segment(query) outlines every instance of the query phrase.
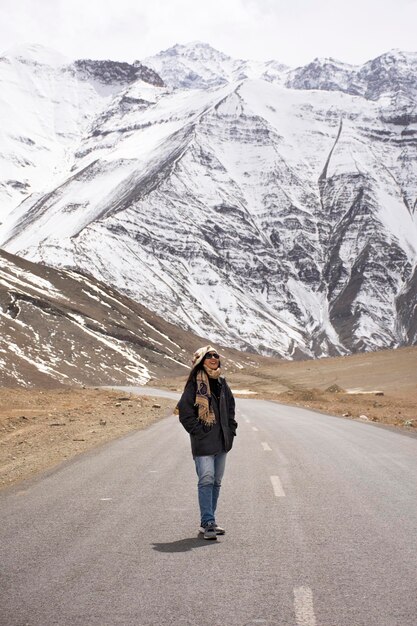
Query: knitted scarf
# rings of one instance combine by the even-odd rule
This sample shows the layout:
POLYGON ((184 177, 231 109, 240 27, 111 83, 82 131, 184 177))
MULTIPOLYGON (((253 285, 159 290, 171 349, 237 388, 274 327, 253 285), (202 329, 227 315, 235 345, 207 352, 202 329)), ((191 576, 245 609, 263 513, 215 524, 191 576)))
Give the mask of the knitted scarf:
POLYGON ((197 387, 195 404, 198 408, 198 417, 199 421, 206 425, 211 426, 216 422, 216 418, 210 402, 211 397, 209 381, 209 378, 218 379, 221 374, 221 369, 213 370, 203 365, 204 369, 198 370, 196 377, 197 387))

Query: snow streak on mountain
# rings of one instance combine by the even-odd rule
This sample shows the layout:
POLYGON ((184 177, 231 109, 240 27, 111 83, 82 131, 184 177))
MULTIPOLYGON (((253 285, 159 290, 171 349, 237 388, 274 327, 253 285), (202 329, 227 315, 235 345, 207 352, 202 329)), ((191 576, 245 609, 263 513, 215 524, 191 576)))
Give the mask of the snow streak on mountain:
POLYGON ((6 250, 35 261, 88 272, 129 295, 169 321, 218 342, 243 349, 293 358, 339 354, 416 343, 417 175, 417 54, 392 51, 358 68, 325 58, 294 70, 275 62, 259 63, 234 60, 202 43, 174 47, 134 65, 99 61, 70 62, 38 46, 10 52, 0 59, 0 76, 3 98, 2 185, 0 243, 6 250))

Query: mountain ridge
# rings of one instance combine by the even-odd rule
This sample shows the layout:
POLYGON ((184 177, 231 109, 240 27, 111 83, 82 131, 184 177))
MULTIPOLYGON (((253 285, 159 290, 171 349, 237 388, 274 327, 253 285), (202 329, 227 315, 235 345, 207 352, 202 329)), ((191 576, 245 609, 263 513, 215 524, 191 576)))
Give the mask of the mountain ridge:
POLYGON ((235 62, 201 43, 194 55, 168 54, 172 79, 172 58, 180 62, 177 87, 170 84, 160 67, 161 82, 126 81, 101 97, 101 111, 89 119, 71 155, 71 171, 58 186, 53 184, 11 211, 0 228, 0 244, 12 252, 49 264, 91 272, 174 323, 224 344, 288 358, 317 357, 415 343, 414 279, 417 256, 416 201, 417 197, 416 138, 411 101, 417 85, 417 54, 387 53, 364 75, 361 94, 350 93, 351 78, 341 77, 324 63, 303 72, 321 88, 289 87, 283 74, 294 71, 276 67, 277 77, 265 76, 265 65, 235 62), (195 83, 204 89, 183 87, 184 61, 191 59, 201 65, 194 67, 195 83), (335 84, 341 80, 341 89, 324 89, 326 71, 335 84), (393 72, 399 75, 392 92, 387 92, 387 79, 393 72), (213 62, 226 63, 213 84, 213 62), (204 74, 200 61, 208 62, 208 74, 204 74))

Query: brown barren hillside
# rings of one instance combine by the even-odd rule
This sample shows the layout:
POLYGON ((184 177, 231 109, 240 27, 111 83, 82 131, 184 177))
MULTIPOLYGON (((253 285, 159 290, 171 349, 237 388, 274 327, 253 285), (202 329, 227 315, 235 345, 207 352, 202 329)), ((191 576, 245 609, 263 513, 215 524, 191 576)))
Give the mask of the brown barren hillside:
MULTIPOLYGON (((257 357, 252 367, 238 367, 226 360, 225 372, 236 394, 248 397, 270 399, 286 404, 295 404, 334 415, 378 422, 383 424, 403 427, 411 431, 417 428, 417 347, 416 347, 316 360, 291 362, 257 357)), ((184 380, 184 376, 156 381, 152 383, 179 390, 184 380)))

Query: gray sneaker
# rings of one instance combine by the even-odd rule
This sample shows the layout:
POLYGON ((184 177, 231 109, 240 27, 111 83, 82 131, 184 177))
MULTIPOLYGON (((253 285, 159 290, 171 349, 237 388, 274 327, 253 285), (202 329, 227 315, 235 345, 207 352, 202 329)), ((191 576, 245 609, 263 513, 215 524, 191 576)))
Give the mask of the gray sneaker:
POLYGON ((217 540, 216 527, 216 525, 213 521, 203 528, 203 538, 209 540, 217 540))
MULTIPOLYGON (((215 526, 216 535, 225 535, 226 532, 225 529, 215 524, 214 528, 215 526)), ((200 535, 205 533, 205 529, 202 525, 199 530, 200 535)))

